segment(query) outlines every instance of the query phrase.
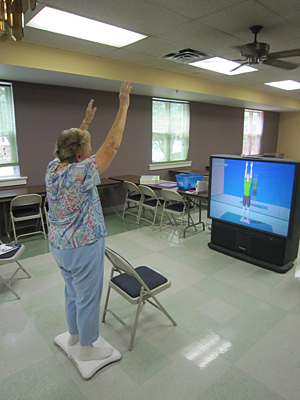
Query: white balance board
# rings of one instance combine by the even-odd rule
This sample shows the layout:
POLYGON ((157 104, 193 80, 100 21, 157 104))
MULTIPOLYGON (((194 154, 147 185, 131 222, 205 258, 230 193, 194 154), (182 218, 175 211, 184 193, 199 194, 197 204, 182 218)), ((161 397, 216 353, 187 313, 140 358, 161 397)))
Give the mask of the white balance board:
POLYGON ((79 370, 81 374, 84 379, 90 379, 96 372, 104 367, 109 364, 117 361, 121 359, 121 353, 114 348, 100 336, 97 340, 93 345, 96 347, 107 347, 112 349, 113 351, 112 355, 106 359, 100 360, 83 361, 79 360, 79 355, 80 347, 79 342, 73 346, 68 346, 69 333, 68 331, 55 337, 54 342, 65 351, 69 358, 72 360, 79 370))

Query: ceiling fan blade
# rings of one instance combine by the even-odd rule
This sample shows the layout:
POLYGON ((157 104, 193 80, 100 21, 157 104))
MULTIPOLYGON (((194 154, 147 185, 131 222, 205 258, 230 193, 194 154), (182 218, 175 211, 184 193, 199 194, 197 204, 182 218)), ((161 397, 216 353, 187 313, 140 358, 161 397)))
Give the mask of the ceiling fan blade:
POLYGON ((300 56, 300 49, 294 49, 290 50, 282 51, 270 53, 268 54, 268 58, 272 59, 279 58, 295 57, 300 56))
POLYGON ((249 63, 247 62, 249 61, 246 61, 242 63, 236 67, 229 71, 229 72, 233 72, 237 70, 243 66, 249 63))
POLYGON ((247 62, 245 63, 249 62, 247 60, 249 59, 246 58, 242 58, 244 59, 235 59, 231 61, 238 62, 247 62))
POLYGON ((294 69, 298 67, 298 64, 293 63, 280 60, 276 59, 267 59, 262 61, 263 64, 279 68, 283 69, 290 70, 294 69))
POLYGON ((35 0, 30 0, 30 7, 31 11, 34 11, 35 10, 37 1, 35 0))

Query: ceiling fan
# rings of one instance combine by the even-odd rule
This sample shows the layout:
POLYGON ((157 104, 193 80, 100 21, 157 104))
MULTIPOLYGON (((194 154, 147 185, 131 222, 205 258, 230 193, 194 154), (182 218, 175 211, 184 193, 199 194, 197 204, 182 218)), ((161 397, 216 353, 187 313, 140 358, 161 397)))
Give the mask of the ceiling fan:
POLYGON ((242 60, 234 60, 237 61, 243 61, 238 67, 234 68, 231 72, 236 70, 242 66, 248 64, 248 65, 257 64, 261 63, 267 65, 283 69, 290 70, 297 68, 299 64, 294 63, 281 60, 279 59, 284 58, 295 57, 300 56, 300 49, 295 49, 276 52, 270 53, 270 45, 267 43, 257 42, 257 35, 264 27, 260 25, 253 25, 249 29, 254 35, 254 42, 246 44, 239 48, 241 56, 246 58, 242 60))

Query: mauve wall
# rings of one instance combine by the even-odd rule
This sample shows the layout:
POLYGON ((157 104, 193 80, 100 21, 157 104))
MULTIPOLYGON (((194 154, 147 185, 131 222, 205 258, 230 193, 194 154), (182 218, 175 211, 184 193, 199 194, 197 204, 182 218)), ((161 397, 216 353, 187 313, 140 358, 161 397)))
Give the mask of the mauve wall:
MULTIPOLYGON (((96 151, 103 142, 115 118, 118 107, 118 94, 114 93, 47 85, 43 85, 20 82, 14 82, 13 87, 15 107, 18 147, 20 167, 22 176, 28 176, 28 185, 39 185, 44 183, 44 175, 48 163, 53 157, 54 145, 59 132, 70 127, 79 127, 84 117, 86 106, 91 98, 95 98, 95 104, 98 109, 93 122, 90 127, 93 151, 96 151)), ((240 154, 242 147, 243 117, 243 108, 230 107, 201 103, 191 102, 190 139, 189 160, 193 160, 192 169, 204 169, 209 163, 209 154, 240 154)), ((168 171, 164 170, 151 172, 148 167, 151 162, 152 102, 151 97, 132 95, 123 141, 115 159, 102 177, 124 174, 160 174, 162 178, 168 179, 168 171)), ((262 142, 262 152, 276 153, 279 119, 279 113, 265 112, 264 125, 264 132, 262 142)))
POLYGON ((280 115, 279 113, 269 112, 265 112, 264 115, 264 127, 262 140, 261 153, 276 153, 277 149, 278 134, 279 128, 279 123, 280 115))
MULTIPOLYGON (((73 127, 79 127, 85 115, 86 107, 91 98, 94 98, 97 111, 90 128, 93 152, 97 150, 103 142, 116 116, 119 102, 117 93, 86 90, 46 85, 42 85, 14 82, 13 87, 15 107, 17 139, 21 176, 28 176, 28 185, 38 185, 44 183, 44 175, 48 162, 53 159, 54 144, 60 131, 73 127)), ((122 145, 113 162, 102 177, 113 175, 130 173, 143 174, 148 174, 148 165, 151 161, 151 98, 140 96, 131 96, 131 104, 128 115, 124 137, 122 145)))
POLYGON ((209 156, 212 154, 227 154, 240 155, 242 150, 243 126, 243 118, 244 110, 240 108, 222 106, 200 103, 190 103, 191 116, 190 127, 191 132, 190 139, 190 144, 189 159, 193 161, 192 167, 195 169, 204 169, 204 167, 209 165, 209 156))

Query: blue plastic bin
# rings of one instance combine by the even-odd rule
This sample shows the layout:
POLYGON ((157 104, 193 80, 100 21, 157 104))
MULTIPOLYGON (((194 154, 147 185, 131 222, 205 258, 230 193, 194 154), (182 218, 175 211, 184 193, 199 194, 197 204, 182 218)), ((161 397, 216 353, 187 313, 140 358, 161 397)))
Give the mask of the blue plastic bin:
POLYGON ((197 181, 202 181, 203 179, 203 175, 195 174, 191 174, 193 173, 189 174, 182 174, 176 175, 177 185, 178 188, 184 190, 192 190, 196 188, 196 185, 197 181))

